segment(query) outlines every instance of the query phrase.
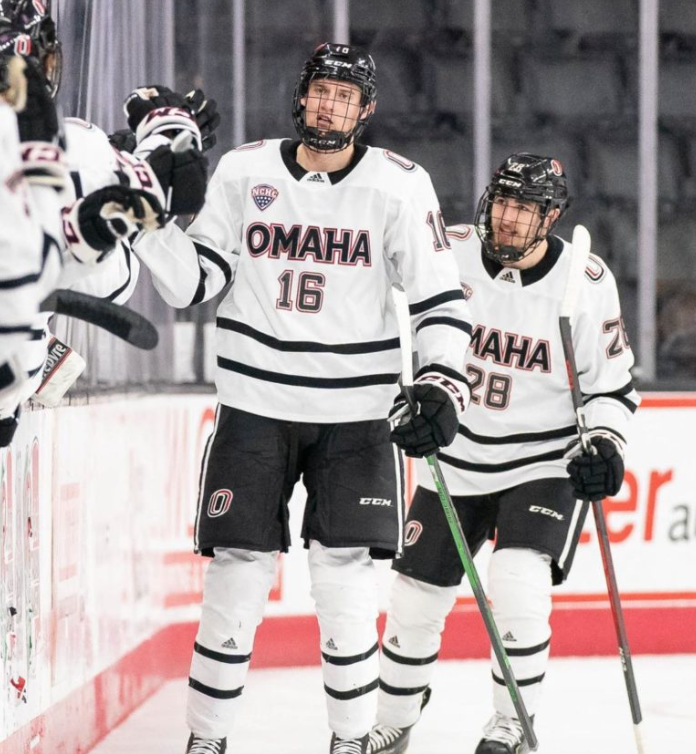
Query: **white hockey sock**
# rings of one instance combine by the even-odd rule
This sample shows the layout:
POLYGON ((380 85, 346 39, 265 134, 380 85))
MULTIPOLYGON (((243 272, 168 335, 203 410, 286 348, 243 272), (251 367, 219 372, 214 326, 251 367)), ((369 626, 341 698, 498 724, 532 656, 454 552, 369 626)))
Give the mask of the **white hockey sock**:
POLYGON ((390 605, 383 637, 380 661, 380 682, 378 722, 385 725, 403 728, 414 724, 420 716, 423 692, 430 684, 441 642, 441 636, 446 617, 453 608, 456 598, 456 587, 438 587, 398 574, 393 582, 390 605))
POLYGON ((187 714, 187 724, 195 734, 207 738, 224 738, 230 733, 245 682, 257 627, 261 622, 268 595, 276 577, 277 552, 260 552, 226 548, 215 548, 215 557, 209 564, 205 579, 202 613, 193 653, 189 682, 187 714))
MULTIPOLYGON (((552 576, 550 556, 531 549, 511 548, 493 552, 489 566, 488 581, 488 592, 499 632, 510 658, 510 663, 529 714, 535 714, 548 661, 551 632, 550 625, 552 576)), ((492 654, 493 670, 493 697, 495 710, 509 717, 517 717, 498 663, 492 654)))
POLYGON ((312 595, 315 601, 321 637, 322 668, 330 728, 340 738, 347 739, 360 737, 368 733, 375 720, 379 666, 377 646, 378 584, 375 568, 367 548, 327 548, 316 541, 311 541, 309 553, 309 563, 312 582, 312 595))

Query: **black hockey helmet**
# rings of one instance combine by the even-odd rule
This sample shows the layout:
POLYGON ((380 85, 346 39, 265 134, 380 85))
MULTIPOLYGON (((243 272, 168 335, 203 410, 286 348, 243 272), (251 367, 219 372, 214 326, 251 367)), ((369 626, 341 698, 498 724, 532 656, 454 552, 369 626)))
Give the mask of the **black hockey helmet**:
POLYGON ((34 58, 38 61, 46 79, 46 84, 52 97, 55 97, 60 85, 62 69, 62 51, 56 32, 56 26, 50 15, 50 0, 43 2, 39 0, 0 0, 0 57, 15 55, 34 58), (48 61, 49 56, 53 57, 48 61))
POLYGON ((479 202, 475 218, 476 231, 482 242, 484 251, 488 256, 501 263, 518 261, 528 255, 550 232, 567 207, 569 200, 566 175, 560 162, 554 158, 522 153, 517 153, 508 157, 496 171, 479 202), (522 202, 530 202, 540 205, 540 216, 538 222, 525 239, 522 247, 501 245, 495 243, 491 219, 491 207, 498 197, 507 197, 514 198, 522 202), (558 217, 545 228, 543 223, 554 208, 560 210, 558 217))
POLYGON ((311 56, 304 64, 295 89, 293 101, 293 120, 298 134, 303 142, 312 149, 328 152, 340 151, 358 138, 371 118, 373 108, 357 122, 350 131, 321 131, 317 128, 307 126, 305 122, 305 105, 301 102, 307 95, 310 82, 318 78, 329 78, 357 85, 362 93, 361 108, 370 107, 376 100, 376 71, 375 64, 371 56, 359 47, 332 43, 323 43, 315 49, 311 56))

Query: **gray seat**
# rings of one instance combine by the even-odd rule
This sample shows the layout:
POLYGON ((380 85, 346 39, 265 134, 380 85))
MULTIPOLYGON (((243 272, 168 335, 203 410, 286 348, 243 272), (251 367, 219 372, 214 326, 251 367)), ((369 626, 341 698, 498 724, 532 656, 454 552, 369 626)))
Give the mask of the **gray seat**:
POLYGON ((659 108, 660 116, 668 118, 688 118, 692 123, 696 123, 696 65, 692 62, 665 62, 660 65, 659 78, 659 108))
POLYGON ((564 120, 583 121, 602 119, 610 120, 620 115, 623 101, 616 61, 612 57, 595 59, 530 58, 525 62, 522 83, 524 93, 532 112, 538 115, 564 120))
MULTIPOLYGON (((470 116, 473 110, 474 90, 474 67, 472 58, 444 58, 431 58, 428 67, 430 72, 434 97, 434 106, 437 111, 443 113, 451 113, 461 116, 470 116)), ((517 102, 513 79, 507 60, 500 56, 493 55, 491 61, 491 109, 494 116, 504 117, 515 113, 517 102)))
POLYGON ((352 0, 349 4, 349 16, 351 32, 356 32, 360 35, 373 34, 378 36, 382 34, 391 36, 395 31, 402 34, 412 32, 419 33, 425 30, 429 23, 427 11, 427 4, 421 0, 400 0, 396 2, 385 2, 381 0, 352 0))
MULTIPOLYGON (((498 32, 506 34, 524 36, 530 28, 531 3, 518 0, 491 0, 491 29, 494 34, 498 32)), ((472 34, 474 30, 474 0, 446 0, 442 3, 444 11, 444 22, 447 28, 457 31, 463 31, 472 34)))
MULTIPOLYGON (((334 41, 324 37, 331 28, 329 23, 321 23, 325 16, 322 0, 308 0, 302 3, 302 12, 298 12, 297 4, 281 0, 263 0, 263 2, 246 2, 246 29, 248 38, 252 39, 269 34, 281 38, 292 47, 305 40, 311 40, 311 43, 318 44, 323 41, 334 41)), ((304 51, 305 55, 309 54, 311 48, 304 51)))
POLYGON ((662 281, 696 281, 696 217, 693 213, 684 212, 661 218, 659 225, 658 238, 658 278, 662 281))
POLYGON ((659 28, 661 33, 681 35, 696 35, 696 6, 692 0, 660 0, 659 7, 659 28))
POLYGON ((549 29, 579 38, 588 37, 597 37, 605 35, 636 35, 638 31, 639 9, 638 0, 611 0, 611 4, 604 0, 578 0, 574 2, 558 2, 558 0, 548 0, 544 5, 544 15, 549 29))
MULTIPOLYGON (((587 146, 588 174, 595 193, 605 198, 638 202, 639 164, 638 145, 637 138, 628 139, 602 135, 588 139, 587 146)), ((661 200, 669 202, 676 202, 680 194, 680 180, 683 170, 675 142, 666 135, 659 138, 658 147, 658 193, 661 200)))

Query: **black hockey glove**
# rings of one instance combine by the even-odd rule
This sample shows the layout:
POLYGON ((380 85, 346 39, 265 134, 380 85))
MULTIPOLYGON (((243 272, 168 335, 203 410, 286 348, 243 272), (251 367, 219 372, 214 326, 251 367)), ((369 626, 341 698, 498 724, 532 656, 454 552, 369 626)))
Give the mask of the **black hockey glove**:
MULTIPOLYGON (((410 457, 421 457, 435 453, 439 449, 452 443, 457 433, 459 425, 459 415, 464 411, 470 396, 468 385, 464 377, 448 370, 446 375, 428 368, 422 371, 413 384, 413 396, 418 408, 416 415, 410 417, 403 423, 396 426, 392 431, 390 439, 410 457)), ((405 395, 401 393, 397 396, 389 416, 390 421, 395 421, 408 412, 405 395)))
POLYGON ((24 110, 17 115, 20 140, 23 142, 34 141, 57 143, 60 127, 55 105, 49 93, 46 80, 37 62, 29 58, 25 59, 26 67, 24 72, 27 80, 27 101, 24 110))
POLYGON ((591 455, 582 453, 573 457, 568 464, 567 469, 574 492, 577 498, 584 500, 600 500, 608 496, 612 496, 618 493, 624 477, 624 460, 620 449, 615 442, 605 436, 596 435, 591 437, 591 443, 596 449, 596 453, 591 455))
POLYGON ((164 226, 164 212, 152 194, 140 190, 116 185, 96 190, 77 202, 71 211, 64 211, 64 229, 70 252, 81 262, 90 264, 100 262, 114 249, 117 242, 131 233, 144 228, 148 230, 164 226))
POLYGON ((166 211, 172 215, 189 214, 197 214, 204 204, 207 181, 207 159, 198 151, 194 149, 189 149, 182 152, 173 152, 169 146, 161 146, 148 156, 147 161, 154 171, 167 199, 166 211))
POLYGON ((130 129, 122 129, 113 133, 108 136, 109 141, 112 146, 119 151, 126 152, 132 154, 135 150, 137 146, 137 143, 135 135, 130 129))
POLYGON ((19 424, 20 407, 18 407, 15 412, 14 415, 0 420, 0 448, 8 447, 12 441, 19 424))
POLYGON ((191 111, 195 118, 201 134, 203 151, 209 150, 216 144, 217 138, 214 132, 220 124, 221 118, 217 110, 217 104, 215 99, 206 99, 204 92, 200 89, 196 89, 186 95, 186 105, 191 111))
POLYGON ((146 115, 153 110, 164 107, 172 107, 186 109, 190 109, 184 97, 180 94, 164 86, 158 85, 151 85, 136 89, 125 99, 124 108, 127 118, 128 125, 132 132, 136 131, 137 127, 146 115))

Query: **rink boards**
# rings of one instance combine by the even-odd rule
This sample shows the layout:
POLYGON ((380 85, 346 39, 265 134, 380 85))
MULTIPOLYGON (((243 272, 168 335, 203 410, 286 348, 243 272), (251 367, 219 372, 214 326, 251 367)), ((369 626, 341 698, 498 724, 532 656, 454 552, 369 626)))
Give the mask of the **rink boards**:
MULTIPOLYGON (((12 448, 1 452, 2 535, 0 566, 0 629, 3 639, 0 720, 0 754, 85 751, 168 677, 185 675, 195 627, 205 561, 191 553, 191 534, 198 489, 199 461, 214 419, 214 398, 205 394, 100 400, 87 405, 26 412, 12 448)), ((696 474, 691 441, 696 418, 696 395, 647 395, 636 416, 624 486, 617 497, 606 502, 607 518, 633 653, 696 653, 696 638, 688 628, 696 623, 696 474)), ((298 533, 304 496, 298 492, 290 505, 294 547, 280 562, 265 621, 260 630, 253 662, 257 666, 307 665, 319 662, 305 554, 298 533)), ((593 655, 617 652, 598 549, 590 516, 569 582, 555 593, 553 653, 557 655, 593 655)), ((469 590, 463 586, 456 611, 449 618, 442 657, 483 657, 488 653, 486 639, 469 590)), ((386 607, 391 572, 381 567, 382 609, 386 607)), ((487 552, 476 559, 484 581, 487 552)))

